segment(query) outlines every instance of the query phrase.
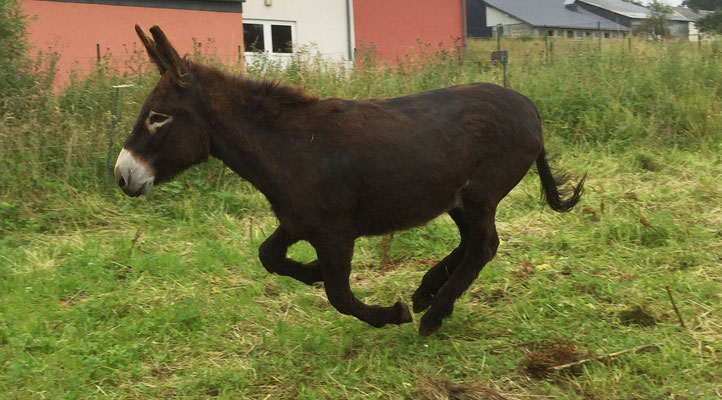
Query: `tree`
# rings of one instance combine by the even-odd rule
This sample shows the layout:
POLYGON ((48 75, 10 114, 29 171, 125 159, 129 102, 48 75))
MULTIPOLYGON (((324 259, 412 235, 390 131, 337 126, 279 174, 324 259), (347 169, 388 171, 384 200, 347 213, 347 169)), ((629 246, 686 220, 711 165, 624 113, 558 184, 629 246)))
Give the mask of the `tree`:
POLYGON ((635 5, 644 7, 645 6, 641 1, 637 0, 622 0, 625 2, 630 3, 635 5))
POLYGON ((6 94, 19 86, 24 86, 23 78, 30 64, 27 54, 28 46, 27 37, 25 27, 25 19, 21 11, 20 6, 17 0, 0 0, 0 95, 6 94))
POLYGON ((648 6, 646 7, 652 11, 652 15, 648 18, 644 20, 634 27, 633 33, 637 34, 641 33, 645 33, 656 40, 670 34, 669 26, 667 16, 673 12, 670 6, 657 0, 652 0, 648 6))
POLYGON ((706 10, 711 11, 719 9, 722 9, 722 0, 684 0, 682 3, 683 6, 697 10, 706 10))
POLYGON ((698 28, 700 32, 712 34, 722 34, 722 8, 721 8, 699 19, 695 23, 696 27, 698 28))

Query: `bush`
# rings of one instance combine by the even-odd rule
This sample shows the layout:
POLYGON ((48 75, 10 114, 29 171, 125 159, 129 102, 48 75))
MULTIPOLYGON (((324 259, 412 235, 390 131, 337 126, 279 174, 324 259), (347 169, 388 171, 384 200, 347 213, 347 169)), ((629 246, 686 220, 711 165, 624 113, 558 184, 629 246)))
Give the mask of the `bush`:
POLYGON ((17 94, 32 85, 32 79, 29 75, 31 64, 27 55, 28 45, 25 28, 25 19, 21 12, 18 0, 0 0, 0 95, 4 98, 17 94))
POLYGON ((26 17, 23 13, 18 0, 0 0, 0 116, 9 113, 15 115, 22 114, 31 109, 38 107, 37 100, 46 101, 54 76, 53 70, 54 62, 54 57, 46 58, 41 54, 33 61, 28 54, 30 47, 27 37, 26 26, 26 17))

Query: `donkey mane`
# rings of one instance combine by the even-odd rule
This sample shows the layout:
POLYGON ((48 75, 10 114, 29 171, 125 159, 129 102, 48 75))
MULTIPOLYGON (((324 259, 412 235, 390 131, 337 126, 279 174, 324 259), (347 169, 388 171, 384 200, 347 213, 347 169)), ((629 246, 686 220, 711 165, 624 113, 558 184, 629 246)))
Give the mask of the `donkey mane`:
POLYGON ((255 97, 284 106, 291 106, 306 105, 314 103, 318 101, 317 97, 309 95, 299 88, 286 85, 282 82, 277 80, 262 80, 242 79, 243 87, 248 93, 252 93, 255 97))
POLYGON ((204 76, 207 82, 222 83, 224 92, 231 95, 238 105, 264 117, 276 115, 285 109, 314 104, 320 101, 318 97, 310 95, 301 89, 285 84, 279 80, 265 79, 256 80, 225 72, 215 67, 200 64, 188 63, 198 76, 204 76))

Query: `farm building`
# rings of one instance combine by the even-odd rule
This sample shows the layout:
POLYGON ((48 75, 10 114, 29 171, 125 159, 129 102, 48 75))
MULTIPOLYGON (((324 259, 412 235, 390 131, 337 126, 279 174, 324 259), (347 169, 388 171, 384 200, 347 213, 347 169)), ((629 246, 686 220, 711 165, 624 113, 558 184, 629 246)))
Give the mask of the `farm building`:
POLYGON ((464 33, 464 19, 463 0, 426 0, 422 1, 404 0, 357 0, 353 2, 354 18, 355 44, 357 49, 365 49, 372 48, 378 57, 387 61, 397 61, 407 54, 418 51, 420 47, 430 47, 431 50, 462 45, 464 33))
POLYGON ((60 83, 67 81, 70 70, 89 71, 100 58, 108 56, 118 66, 122 67, 122 63, 130 60, 134 51, 142 49, 132 28, 137 23, 147 29, 154 24, 161 25, 181 53, 191 53, 194 49, 194 41, 202 47, 211 37, 215 57, 224 62, 231 63, 238 59, 238 50, 243 42, 242 19, 242 4, 241 0, 77 0, 21 0, 24 13, 33 17, 28 20, 29 41, 39 50, 59 54, 58 67, 60 83))
POLYGON ((695 22, 699 19, 703 17, 712 12, 713 11, 700 10, 696 10, 684 7, 673 7, 673 10, 678 14, 689 20, 688 24, 689 40, 692 41, 699 41, 701 37, 703 39, 705 35, 700 33, 696 26, 695 22))
POLYGON ((511 37, 526 36, 538 36, 561 37, 579 39, 597 37, 601 34, 606 38, 615 38, 625 36, 629 31, 629 27, 600 16, 578 5, 572 1, 563 2, 559 0, 497 0, 477 1, 471 0, 467 3, 468 11, 468 32, 470 37, 494 37, 493 26, 502 25, 504 30, 503 34, 511 37))
MULTIPOLYGON (((574 3, 596 14, 617 22, 627 27, 632 28, 640 24, 645 20, 654 16, 654 12, 647 8, 620 0, 578 0, 574 3)), ((689 30, 688 25, 690 21, 682 15, 673 12, 664 16, 668 22, 671 35, 678 37, 687 37, 689 30)))
MULTIPOLYGON (((156 24, 162 26, 182 54, 199 50, 231 66, 243 60, 249 64, 263 59, 286 60, 302 51, 333 61, 351 61, 361 52, 369 51, 379 60, 394 63, 413 53, 463 45, 465 37, 493 37, 493 27, 502 24, 506 36, 547 36, 579 39, 590 38, 618 38, 627 36, 635 24, 652 15, 648 9, 617 0, 427 0, 423 2, 401 0, 209 0, 22 0, 24 12, 34 17, 29 20, 29 40, 40 50, 59 54, 59 81, 65 82, 70 70, 89 71, 100 58, 106 57, 118 66, 131 59, 140 47, 132 28, 137 23, 147 28, 156 24)), ((691 19, 679 11, 668 18, 673 34, 687 37, 691 19)))
POLYGON ((265 53, 264 57, 282 59, 302 48, 321 55, 327 60, 354 60, 357 51, 371 50, 376 57, 384 61, 395 62, 405 55, 417 51, 428 42, 433 49, 446 46, 453 46, 461 41, 463 32, 462 1, 428 0, 422 2, 406 0, 389 1, 385 0, 245 0, 244 7, 245 56, 250 63, 261 58, 260 53, 265 53))
POLYGON ((91 0, 20 0, 24 11, 30 17, 28 27, 30 41, 38 50, 59 54, 59 80, 64 83, 72 69, 81 73, 91 70, 99 59, 106 57, 119 67, 141 48, 132 27, 137 23, 146 28, 156 24, 162 27, 182 54, 200 50, 231 66, 243 58, 247 62, 253 62, 264 57, 275 60, 283 60, 303 50, 332 61, 353 60, 357 51, 371 48, 375 57, 388 62, 394 62, 423 46, 433 49, 461 44, 463 33, 462 1, 428 0, 421 3, 409 0, 387 1, 381 0, 91 0))
MULTIPOLYGON (((471 0, 467 0, 468 35, 472 37, 490 37, 494 35, 493 28, 498 25, 502 25, 506 36, 540 36, 561 37, 578 39, 603 37, 607 39, 626 37, 633 28, 644 20, 653 16, 653 12, 649 9, 619 0, 471 0)), ((666 15, 672 35, 685 38, 688 34, 688 19, 676 12, 666 15)))
POLYGON ((253 63, 265 57, 277 60, 283 60, 302 50, 321 55, 330 61, 352 60, 354 51, 353 6, 351 0, 246 0, 243 5, 244 9, 243 29, 244 37, 244 52, 247 62, 253 63))

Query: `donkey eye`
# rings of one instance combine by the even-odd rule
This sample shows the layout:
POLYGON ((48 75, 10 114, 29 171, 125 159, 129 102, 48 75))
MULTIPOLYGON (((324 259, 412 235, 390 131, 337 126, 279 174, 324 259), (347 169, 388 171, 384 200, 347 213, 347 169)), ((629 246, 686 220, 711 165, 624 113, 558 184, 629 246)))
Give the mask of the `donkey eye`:
POLYGON ((151 125, 158 124, 160 124, 166 121, 169 117, 168 115, 157 113, 151 111, 150 115, 149 116, 149 120, 148 120, 151 125))

